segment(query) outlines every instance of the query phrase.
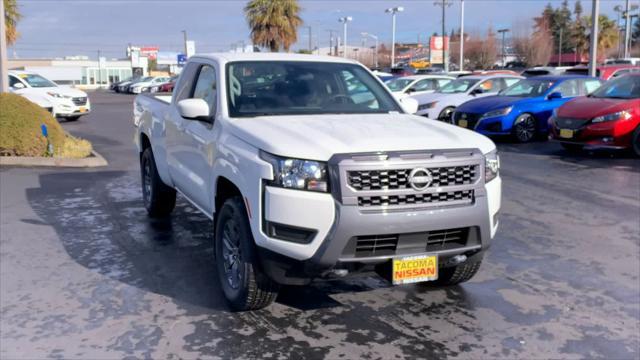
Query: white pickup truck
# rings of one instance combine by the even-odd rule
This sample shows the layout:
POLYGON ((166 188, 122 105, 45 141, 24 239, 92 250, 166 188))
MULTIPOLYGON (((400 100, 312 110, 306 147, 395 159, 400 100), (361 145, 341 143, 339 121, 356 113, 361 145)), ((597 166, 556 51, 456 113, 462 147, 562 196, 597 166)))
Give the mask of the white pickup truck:
POLYGON ((233 309, 247 310, 265 307, 275 299, 280 284, 303 285, 314 279, 329 279, 374 270, 396 284, 428 281, 439 286, 467 281, 477 272, 484 253, 496 231, 501 200, 501 182, 496 147, 488 138, 459 127, 409 114, 417 109, 415 102, 396 99, 375 75, 358 63, 341 58, 286 54, 228 54, 192 56, 182 73, 171 96, 139 95, 134 103, 135 140, 140 156, 144 205, 152 217, 168 216, 175 206, 176 191, 213 221, 215 263, 224 295, 233 309))

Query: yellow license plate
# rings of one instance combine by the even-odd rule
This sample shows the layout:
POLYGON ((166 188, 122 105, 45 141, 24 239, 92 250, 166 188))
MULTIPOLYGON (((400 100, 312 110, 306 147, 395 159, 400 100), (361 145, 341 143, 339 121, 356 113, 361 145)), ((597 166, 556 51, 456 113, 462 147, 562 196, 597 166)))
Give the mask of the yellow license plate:
POLYGON ((79 110, 79 112, 83 113, 87 111, 88 110, 84 107, 80 107, 79 110))
POLYGON ((573 130, 565 129, 561 129, 559 133, 559 136, 562 138, 566 138, 568 139, 573 138, 574 132, 573 130))
POLYGON ((467 128, 468 126, 468 121, 466 120, 459 120, 458 125, 461 127, 467 128))
POLYGON ((438 259, 436 255, 425 255, 423 256, 413 256, 393 259, 392 274, 392 280, 393 284, 404 284, 436 280, 438 277, 438 259))

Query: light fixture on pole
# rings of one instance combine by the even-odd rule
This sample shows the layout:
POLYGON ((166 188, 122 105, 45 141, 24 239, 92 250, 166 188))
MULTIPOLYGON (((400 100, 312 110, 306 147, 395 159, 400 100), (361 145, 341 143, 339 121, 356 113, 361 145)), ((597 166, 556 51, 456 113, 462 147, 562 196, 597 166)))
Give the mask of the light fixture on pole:
POLYGON ((378 66, 378 57, 379 41, 378 37, 372 34, 365 32, 364 32, 360 34, 365 37, 369 37, 375 40, 374 60, 374 66, 377 70, 378 66))
POLYGON ((405 9, 402 7, 395 7, 393 8, 389 8, 384 11, 388 13, 392 14, 392 34, 391 55, 391 67, 392 69, 395 65, 395 41, 396 19, 396 13, 401 12, 405 9))
POLYGON ((338 19, 339 22, 343 23, 343 57, 347 58, 347 23, 353 20, 354 19, 350 16, 346 16, 338 19))
POLYGON ((505 67, 506 65, 505 43, 505 34, 511 30, 507 29, 500 29, 496 31, 502 34, 502 66, 505 67))

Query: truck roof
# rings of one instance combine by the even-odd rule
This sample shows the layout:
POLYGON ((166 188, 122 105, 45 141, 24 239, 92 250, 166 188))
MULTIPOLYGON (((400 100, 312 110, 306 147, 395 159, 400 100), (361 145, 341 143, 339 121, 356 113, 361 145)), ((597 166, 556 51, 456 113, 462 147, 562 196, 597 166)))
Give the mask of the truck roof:
POLYGON ((343 63, 357 63, 356 61, 334 56, 326 56, 306 54, 278 53, 229 53, 216 53, 196 54, 193 58, 201 58, 214 60, 222 63, 238 61, 311 61, 320 62, 343 63))

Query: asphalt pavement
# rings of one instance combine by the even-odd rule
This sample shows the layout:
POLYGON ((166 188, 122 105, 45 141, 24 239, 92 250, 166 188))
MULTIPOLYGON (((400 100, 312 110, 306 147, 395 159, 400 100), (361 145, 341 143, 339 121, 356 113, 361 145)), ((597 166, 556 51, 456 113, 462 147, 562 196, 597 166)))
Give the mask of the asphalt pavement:
POLYGON ((109 167, 90 169, 42 168, 0 168, 0 358, 170 358, 380 358, 585 358, 638 359, 640 350, 640 160, 618 152, 595 152, 578 155, 567 155, 557 143, 543 142, 521 145, 502 141, 499 145, 502 160, 503 198, 500 228, 476 278, 462 285, 438 290, 418 285, 392 286, 376 276, 364 276, 283 289, 275 304, 261 311, 232 313, 223 301, 212 257, 212 223, 181 198, 170 220, 150 220, 142 205, 137 154, 133 145, 132 96, 97 92, 90 94, 94 112, 74 123, 62 123, 69 132, 92 141, 96 150, 110 162, 109 167))

